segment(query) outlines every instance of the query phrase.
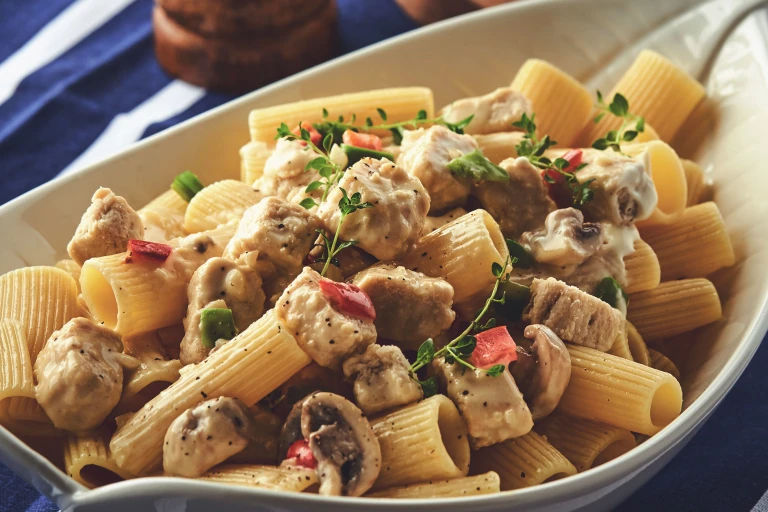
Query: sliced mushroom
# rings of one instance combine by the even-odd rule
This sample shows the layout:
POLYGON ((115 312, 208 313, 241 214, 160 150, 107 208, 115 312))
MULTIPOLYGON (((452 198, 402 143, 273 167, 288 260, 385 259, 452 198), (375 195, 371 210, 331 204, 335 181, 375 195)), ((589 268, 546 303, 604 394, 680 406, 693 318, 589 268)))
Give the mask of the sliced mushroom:
POLYGON ((529 351, 518 345, 518 359, 511 367, 511 371, 528 405, 534 420, 542 418, 551 413, 557 406, 569 382, 571 371, 571 363, 569 354, 564 344, 554 332, 544 325, 537 324, 527 326, 524 332, 524 336, 533 341, 529 351))
POLYGON ((379 474, 381 462, 381 451, 377 440, 369 423, 359 408, 341 396, 330 393, 318 392, 297 403, 285 423, 281 437, 281 454, 285 457, 291 444, 298 440, 306 439, 317 463, 317 471, 320 482, 319 493, 323 495, 344 496, 360 496, 370 489, 379 474), (296 430, 297 419, 300 424, 300 436, 296 430))
POLYGON ((530 231, 523 234, 520 241, 532 254, 537 262, 556 266, 579 265, 600 249, 604 240, 602 226, 598 223, 584 222, 584 217, 582 212, 574 208, 566 208, 553 211, 547 216, 544 228, 536 231, 530 231))

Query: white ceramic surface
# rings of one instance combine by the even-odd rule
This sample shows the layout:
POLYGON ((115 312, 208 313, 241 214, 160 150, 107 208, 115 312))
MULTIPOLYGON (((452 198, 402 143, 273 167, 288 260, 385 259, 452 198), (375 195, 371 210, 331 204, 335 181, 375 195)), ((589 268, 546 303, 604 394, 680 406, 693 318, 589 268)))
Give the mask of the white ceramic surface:
POLYGON ((0 230, 7 242, 0 247, 0 273, 28 264, 50 264, 60 257, 95 187, 110 186, 138 206, 165 189, 175 174, 187 168, 199 173, 205 182, 239 175, 238 149, 248 140, 247 113, 251 108, 342 92, 392 86, 421 85, 433 87, 438 106, 461 96, 479 94, 509 82, 526 57, 545 58, 593 86, 608 89, 640 48, 652 47, 693 72, 708 71, 707 90, 722 106, 719 121, 711 127, 712 137, 698 156, 715 181, 717 200, 737 249, 738 265, 714 277, 724 302, 724 320, 697 333, 690 351, 698 353, 683 384, 686 395, 685 412, 662 432, 628 454, 595 469, 564 480, 509 493, 445 502, 333 499, 223 486, 179 479, 143 479, 119 483, 88 492, 0 427, 0 459, 67 510, 155 510, 163 512, 202 511, 224 506, 228 512, 307 511, 329 512, 420 509, 425 511, 578 510, 607 510, 635 491, 677 453, 712 412, 747 365, 768 327, 768 241, 768 177, 763 167, 764 144, 761 139, 768 133, 768 20, 764 11, 753 14, 719 45, 723 31, 740 9, 762 3, 758 0, 531 0, 476 13, 407 34, 310 70, 253 93, 149 139, 105 161, 40 187, 0 208, 0 230), (717 47, 717 58, 708 63, 707 54, 717 47))

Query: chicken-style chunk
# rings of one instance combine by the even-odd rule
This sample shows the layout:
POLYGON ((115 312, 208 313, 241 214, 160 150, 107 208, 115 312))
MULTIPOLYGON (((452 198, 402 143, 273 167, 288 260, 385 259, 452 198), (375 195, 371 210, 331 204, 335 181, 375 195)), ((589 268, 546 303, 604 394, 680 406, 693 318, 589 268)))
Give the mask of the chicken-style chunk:
POLYGON ((355 275, 352 282, 366 293, 371 299, 377 312, 375 323, 378 335, 384 338, 403 344, 404 348, 416 348, 427 338, 433 338, 450 327, 457 316, 452 309, 453 297, 453 288, 445 279, 429 277, 421 273, 388 263, 379 263, 355 275))
POLYGON ((408 361, 398 347, 372 344, 362 354, 350 357, 343 364, 343 370, 346 377, 354 381, 353 389, 357 405, 367 415, 373 415, 400 406, 406 405, 417 401, 423 398, 422 387, 410 377, 408 361))
POLYGON ((359 247, 381 260, 392 260, 409 253, 421 235, 430 205, 430 197, 420 181, 407 173, 399 166, 386 159, 379 160, 364 158, 347 170, 337 186, 332 189, 327 198, 318 209, 317 214, 323 221, 326 229, 333 234, 336 230, 342 214, 338 205, 343 196, 342 189, 350 196, 360 192, 362 202, 370 202, 374 207, 356 211, 345 218, 339 237, 345 240, 356 240, 359 247))
POLYGON ((209 469, 246 448, 249 442, 252 423, 247 406, 235 398, 219 397, 201 403, 187 410, 173 421, 166 432, 163 447, 163 467, 166 474, 192 478, 200 477, 209 469))
POLYGON ((81 267, 87 259, 125 252, 129 239, 143 239, 144 231, 141 218, 128 204, 124 198, 115 194, 109 188, 100 188, 92 195, 91 204, 83 215, 74 236, 67 246, 68 255, 81 267))
POLYGON ((530 116, 532 112, 532 104, 523 94, 508 87, 504 87, 495 90, 483 96, 464 98, 456 101, 443 109, 442 116, 444 120, 453 123, 458 123, 471 115, 474 116, 469 124, 463 129, 466 134, 484 134, 511 131, 515 129, 511 124, 521 119, 523 113, 530 116))
POLYGON ((583 183, 590 179, 594 179, 590 186, 594 191, 594 199, 585 205, 585 209, 594 220, 607 222, 617 225, 628 225, 634 222, 648 218, 657 206, 658 198, 653 181, 648 171, 650 163, 646 154, 635 160, 612 151, 584 151, 584 161, 587 165, 576 173, 578 180, 583 183))
POLYGON ((207 356, 210 350, 203 345, 200 324, 202 309, 215 308, 229 308, 232 312, 235 326, 240 333, 264 313, 265 294, 262 289, 261 279, 257 271, 217 256, 208 260, 196 270, 187 288, 189 304, 186 316, 184 320, 185 336, 181 343, 180 361, 185 365, 200 362, 207 356))
POLYGON ((534 279, 531 288, 531 298, 522 315, 523 320, 532 324, 541 324, 549 328, 558 336, 564 340, 604 352, 610 349, 623 324, 623 318, 620 312, 601 300, 575 287, 553 278, 545 279, 534 279))
POLYGON ((454 159, 477 150, 479 146, 472 136, 456 134, 439 124, 426 129, 419 129, 405 132, 402 143, 402 152, 397 162, 412 176, 419 179, 428 192, 431 199, 430 211, 438 212, 451 207, 461 205, 468 197, 471 187, 464 179, 457 179, 447 167, 448 163, 454 159))
POLYGON ((39 354, 34 364, 35 386, 35 397, 57 428, 77 433, 99 427, 119 401, 123 386, 123 367, 136 368, 140 362, 134 358, 122 353, 123 345, 119 336, 112 331, 84 318, 73 318, 59 330, 53 333, 39 354))
POLYGON ((574 208, 566 208, 553 211, 546 218, 544 227, 538 230, 525 232, 520 239, 520 243, 527 249, 538 263, 557 266, 579 265, 594 254, 602 247, 604 240, 604 234, 601 224, 584 222, 584 217, 581 211, 574 208))
POLYGON ((521 436, 529 432, 533 426, 532 415, 522 395, 508 370, 495 377, 490 376, 483 370, 470 371, 458 363, 448 364, 443 357, 434 360, 432 366, 446 395, 454 402, 466 423, 471 445, 475 449, 501 442, 505 440, 521 436))
POLYGON ((361 291, 352 285, 334 282, 324 278, 309 267, 305 267, 302 272, 284 291, 275 305, 275 311, 278 318, 296 339, 303 350, 318 364, 332 368, 339 368, 343 360, 355 353, 363 351, 369 345, 376 341, 376 329, 373 322, 375 315, 370 299, 361 291))
POLYGON ((474 188, 474 193, 486 211, 488 211, 499 224, 501 230, 506 237, 516 239, 524 232, 538 229, 542 227, 548 214, 556 209, 556 205, 549 196, 546 184, 542 178, 539 170, 534 167, 526 157, 506 159, 499 164, 509 174, 510 180, 506 182, 480 182, 474 188))
POLYGON ((264 290, 269 304, 273 305, 286 285, 301 272, 303 262, 317 237, 316 230, 321 227, 321 221, 314 215, 299 205, 278 197, 267 197, 245 211, 234 236, 226 246, 223 256, 240 264, 256 269, 262 277, 264 290))
POLYGON ((306 170, 306 165, 318 156, 303 141, 281 138, 277 143, 274 151, 266 161, 264 165, 263 175, 253 183, 253 187, 267 196, 277 196, 292 202, 297 202, 296 198, 300 196, 303 198, 305 188, 310 183, 321 178, 315 170, 306 170))

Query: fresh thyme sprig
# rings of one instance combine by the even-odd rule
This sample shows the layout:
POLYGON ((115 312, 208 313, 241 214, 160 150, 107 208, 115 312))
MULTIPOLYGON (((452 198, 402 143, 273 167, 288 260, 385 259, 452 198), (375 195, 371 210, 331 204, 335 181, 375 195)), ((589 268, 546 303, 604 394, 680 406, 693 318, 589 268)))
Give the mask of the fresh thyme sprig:
POLYGON ((328 109, 323 109, 323 123, 313 123, 313 127, 326 137, 330 134, 337 143, 341 141, 343 132, 347 130, 369 132, 375 130, 388 130, 392 133, 394 144, 401 145, 404 129, 415 129, 424 124, 439 124, 458 134, 464 134, 463 130, 473 119, 475 115, 471 115, 457 123, 452 123, 444 120, 442 116, 436 118, 428 119, 426 110, 419 110, 413 119, 403 121, 388 123, 388 115, 384 109, 376 108, 377 112, 382 123, 375 123, 371 117, 367 117, 363 125, 355 125, 356 115, 352 115, 349 122, 345 122, 344 116, 339 116, 336 121, 329 119, 328 109))
MULTIPOLYGON (((566 159, 557 157, 554 161, 543 155, 546 151, 557 143, 545 134, 540 140, 536 134, 535 113, 529 117, 523 112, 522 119, 511 124, 525 132, 524 139, 515 147, 519 157, 525 157, 535 166, 543 170, 555 172, 562 175, 573 197, 573 205, 582 206, 593 200, 594 192, 589 186, 595 179, 589 179, 582 183, 577 178, 574 173, 565 170, 571 165, 566 159)), ((543 175, 543 179, 549 183, 556 183, 555 179, 548 172, 543 175)), ((586 164, 581 164, 574 171, 580 170, 586 164)))
POLYGON ((609 131, 606 136, 593 142, 592 147, 599 150, 603 150, 610 148, 617 152, 621 152, 620 144, 624 142, 629 142, 635 139, 639 133, 644 132, 645 126, 645 121, 642 116, 634 115, 629 112, 629 104, 627 99, 619 93, 615 94, 610 104, 606 104, 601 93, 598 89, 597 94, 597 102, 596 106, 600 113, 594 119, 594 123, 599 123, 606 115, 610 114, 622 120, 622 123, 619 129, 609 131))
MULTIPOLYGON (((434 376, 424 381, 419 380, 416 376, 416 372, 430 363, 437 357, 443 356, 448 364, 458 363, 465 368, 474 371, 479 369, 466 360, 472 355, 476 345, 475 333, 496 327, 496 318, 489 318, 485 323, 480 324, 493 303, 505 304, 505 293, 498 300, 496 296, 502 283, 509 281, 511 274, 505 270, 509 265, 515 263, 517 259, 507 256, 503 265, 493 262, 491 270, 496 279, 492 292, 481 309, 477 313, 475 317, 465 330, 441 349, 437 350, 433 341, 430 337, 419 347, 416 360, 409 369, 412 376, 422 387, 426 397, 436 393, 437 385, 434 376)), ((505 369, 505 365, 497 364, 486 370, 487 375, 494 377, 502 374, 505 369)))
MULTIPOLYGON (((300 140, 305 142, 308 147, 319 156, 308 163, 305 167, 305 171, 312 169, 316 170, 322 179, 318 181, 314 181, 307 186, 305 190, 308 193, 322 188, 322 195, 321 202, 325 200, 332 187, 339 182, 344 171, 342 166, 332 161, 329 156, 333 141, 333 136, 330 134, 324 136, 322 143, 324 151, 319 148, 312 142, 310 133, 300 124, 300 135, 296 136, 284 122, 280 126, 277 130, 276 140, 282 138, 289 140, 300 140)), ((312 197, 304 199, 300 202, 301 206, 310 209, 319 204, 312 197)))
POLYGON ((318 229, 317 231, 322 237, 324 241, 324 254, 315 261, 325 262, 321 274, 323 277, 332 262, 338 266, 336 255, 344 249, 351 246, 356 245, 359 241, 352 240, 339 243, 339 237, 345 218, 356 211, 373 207, 374 205, 369 202, 362 202, 361 193, 355 192, 349 197, 345 189, 339 188, 342 194, 342 198, 338 201, 338 206, 341 214, 339 220, 333 239, 329 239, 324 230, 318 229))

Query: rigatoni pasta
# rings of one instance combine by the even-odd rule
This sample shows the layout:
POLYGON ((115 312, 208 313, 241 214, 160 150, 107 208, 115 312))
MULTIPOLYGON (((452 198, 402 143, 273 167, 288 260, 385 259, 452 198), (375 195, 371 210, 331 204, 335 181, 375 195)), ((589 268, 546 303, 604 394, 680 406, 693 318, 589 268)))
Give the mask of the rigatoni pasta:
POLYGON ((443 395, 437 395, 418 404, 412 405, 373 420, 371 425, 381 446, 382 456, 382 471, 373 489, 382 489, 409 484, 466 476, 469 469, 470 453, 466 427, 453 403, 443 395))
POLYGON ((635 437, 629 430, 576 417, 559 414, 552 414, 536 425, 535 430, 541 435, 573 464, 578 472, 582 472, 614 459, 636 447, 635 437))
POLYGON ((642 236, 651 246, 659 259, 662 280, 667 281, 684 278, 704 277, 721 268, 735 264, 735 256, 733 247, 721 214, 716 204, 711 201, 686 208, 681 218, 664 228, 650 226, 642 229, 642 236))
POLYGON ((676 418, 680 414, 682 406, 682 393, 679 382, 671 375, 632 361, 584 347, 568 346, 573 368, 569 385, 561 399, 558 409, 564 413, 649 435, 653 435, 676 418))
POLYGON ((475 453, 472 464, 473 472, 495 471, 499 476, 502 490, 513 490, 540 484, 569 476, 576 473, 576 469, 568 459, 536 432, 532 431, 523 436, 508 440, 496 445, 482 449, 475 453))
MULTIPOLYGON (((155 476, 328 496, 443 499, 511 491, 583 472, 623 454, 679 416, 684 398, 676 364, 654 349, 723 316, 719 296, 705 275, 736 262, 724 221, 706 195, 700 166, 677 155, 690 145, 679 128, 704 89, 659 55, 644 51, 610 96, 593 98, 581 84, 551 64, 532 58, 519 70, 512 85, 481 96, 457 100, 435 113, 432 91, 422 87, 379 89, 256 109, 248 119, 252 140, 241 149, 241 177, 204 185, 190 170, 180 173, 166 191, 134 214, 127 200, 104 188, 82 217, 74 239, 85 248, 82 267, 71 260, 13 271, 0 277, 0 425, 52 446, 69 476, 91 488, 122 479, 155 476)), ((678 344, 674 361, 687 365, 684 346, 678 344)))
POLYGON ((646 341, 651 342, 672 337, 719 320, 722 316, 722 308, 718 294, 713 284, 706 279, 698 278, 666 282, 655 289, 632 294, 628 308, 627 317, 646 341))
POLYGON ((500 492, 500 479, 497 473, 491 471, 483 474, 459 478, 389 488, 385 490, 368 494, 367 496, 372 498, 427 499, 473 496, 500 492))
POLYGON ((379 119, 377 109, 382 109, 387 112, 387 122, 403 121, 413 118, 418 111, 424 110, 428 119, 434 117, 434 101, 431 89, 420 87, 406 87, 375 90, 301 101, 289 104, 252 110, 248 119, 252 141, 273 142, 277 128, 284 123, 292 129, 298 126, 300 122, 313 123, 323 122, 323 109, 327 110, 329 119, 334 120, 341 116, 349 122, 354 114, 358 125, 363 125, 367 117, 379 119))

